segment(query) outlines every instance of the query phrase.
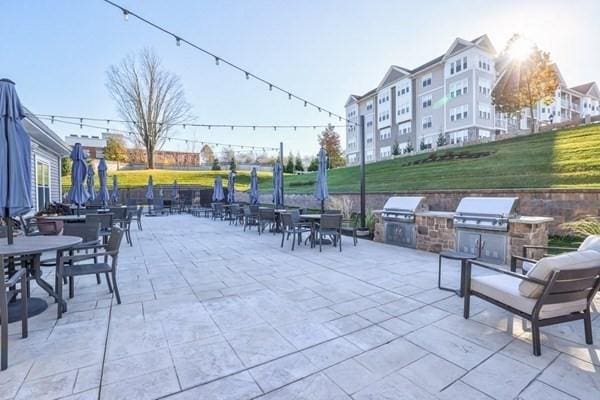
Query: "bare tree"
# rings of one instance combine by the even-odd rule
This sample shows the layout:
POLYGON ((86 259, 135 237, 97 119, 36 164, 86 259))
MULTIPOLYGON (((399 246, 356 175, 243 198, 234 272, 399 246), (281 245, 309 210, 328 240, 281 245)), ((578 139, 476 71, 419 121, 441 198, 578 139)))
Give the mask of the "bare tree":
POLYGON ((110 93, 117 103, 117 108, 122 118, 132 122, 128 129, 134 133, 136 143, 144 147, 147 154, 147 165, 149 169, 154 169, 154 152, 162 147, 169 132, 174 124, 180 124, 189 119, 190 105, 186 102, 182 85, 178 76, 162 68, 160 58, 150 49, 143 49, 137 57, 132 54, 123 59, 120 64, 111 66, 107 72, 107 87, 110 93))

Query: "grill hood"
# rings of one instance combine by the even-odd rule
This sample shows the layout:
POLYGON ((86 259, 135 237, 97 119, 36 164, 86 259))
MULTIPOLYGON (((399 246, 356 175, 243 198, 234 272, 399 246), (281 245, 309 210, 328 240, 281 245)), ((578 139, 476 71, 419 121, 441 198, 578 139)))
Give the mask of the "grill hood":
POLYGON ((420 209, 424 200, 424 197, 416 196, 397 196, 395 197, 390 197, 386 202, 384 206, 384 211, 389 212, 396 212, 409 213, 413 214, 420 209))
POLYGON ((465 197, 460 202, 456 210, 456 215, 467 215, 490 216, 494 216, 506 218, 510 218, 516 215, 516 211, 518 204, 518 198, 514 197, 465 197))

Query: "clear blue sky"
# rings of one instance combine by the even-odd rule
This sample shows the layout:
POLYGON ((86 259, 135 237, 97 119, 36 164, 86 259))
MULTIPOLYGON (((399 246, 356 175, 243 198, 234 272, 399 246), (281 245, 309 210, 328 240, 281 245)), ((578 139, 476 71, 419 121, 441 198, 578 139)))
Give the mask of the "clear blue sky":
MULTIPOLYGON (((343 115, 343 105, 349 93, 362 93, 376 86, 391 63, 412 68, 444 53, 457 35, 469 40, 487 32, 498 51, 514 31, 521 33, 552 54, 569 86, 600 79, 600 23, 600 1, 589 0, 565 1, 540 0, 518 1, 356 1, 352 0, 318 1, 202 1, 116 0, 123 5, 261 76, 343 115)), ((216 67, 213 60, 185 46, 177 47, 172 39, 131 18, 125 23, 120 12, 99 0, 2 0, 0 4, 2 15, 0 27, 0 76, 13 79, 23 102, 35 113, 118 117, 115 107, 105 88, 106 69, 128 54, 150 46, 160 55, 166 68, 180 76, 197 123, 264 124, 327 124, 328 117, 274 92, 224 66, 216 67)), ((195 129, 175 132, 175 135, 201 140, 264 146, 272 146, 283 140, 287 151, 317 153, 317 131, 263 132, 195 129)), ((54 123, 53 128, 62 135, 94 132, 54 123)))

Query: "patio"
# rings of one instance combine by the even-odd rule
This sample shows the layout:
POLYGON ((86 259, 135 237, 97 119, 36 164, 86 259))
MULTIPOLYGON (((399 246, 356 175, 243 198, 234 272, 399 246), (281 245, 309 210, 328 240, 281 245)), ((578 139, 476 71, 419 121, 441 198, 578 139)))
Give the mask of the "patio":
MULTIPOLYGON (((240 226, 182 214, 166 217, 145 218, 143 231, 132 230, 134 246, 122 245, 118 276, 123 305, 111 299, 105 284, 97 285, 94 277, 77 278, 74 298, 68 300, 69 311, 57 322, 55 303, 39 317, 30 318, 30 337, 21 340, 19 323, 10 325, 9 368, 0 374, 0 399, 232 399, 465 399, 597 399, 600 388, 600 317, 594 312, 594 346, 585 346, 582 321, 542 329, 542 357, 534 357, 523 320, 473 297, 471 320, 462 319, 462 298, 437 289, 437 255, 365 241, 353 248, 350 238, 345 238, 343 253, 327 246, 322 253, 301 245, 292 253, 289 242, 281 249, 279 235, 243 232, 240 226)), ((446 275, 458 275, 457 269, 446 269, 446 275)), ((43 296, 34 284, 32 296, 43 296)))

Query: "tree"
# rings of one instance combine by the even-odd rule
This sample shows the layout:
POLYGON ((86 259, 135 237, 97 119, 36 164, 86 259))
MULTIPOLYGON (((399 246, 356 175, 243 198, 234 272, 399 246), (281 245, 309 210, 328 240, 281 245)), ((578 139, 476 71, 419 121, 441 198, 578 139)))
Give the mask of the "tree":
POLYGON ((201 161, 207 164, 212 164, 215 158, 214 152, 209 144, 205 144, 201 149, 200 151, 201 161))
POLYGON ((335 131, 333 126, 330 123, 327 128, 320 134, 318 140, 320 146, 324 148, 327 153, 329 160, 329 168, 334 168, 338 167, 345 166, 346 162, 341 146, 340 138, 339 134, 335 131))
POLYGON ((446 136, 441 132, 439 133, 437 140, 437 145, 438 147, 442 147, 448 144, 448 141, 446 136))
POLYGON ((287 161, 284 170, 285 173, 294 173, 294 157, 292 153, 290 152, 287 158, 287 161))
POLYGON ((316 157, 312 159, 309 165, 308 170, 309 172, 318 171, 319 162, 318 157, 316 157))
POLYGON ((420 150, 423 151, 421 150, 425 150, 429 147, 425 144, 424 139, 422 139, 420 143, 420 150))
POLYGON ((412 142, 409 141, 404 149, 404 154, 409 154, 413 152, 414 150, 414 146, 413 148, 412 142))
POLYGON ((492 92, 492 98, 497 110, 506 113, 518 113, 527 108, 531 119, 531 133, 536 131, 534 109, 539 101, 549 106, 554 100, 554 96, 559 84, 559 79, 555 67, 551 61, 549 53, 542 51, 535 45, 529 45, 520 35, 516 34, 511 37, 500 56, 497 65, 497 70, 502 71, 497 83, 492 92))
POLYGON ((211 170, 216 171, 222 170, 218 159, 217 158, 213 158, 213 160, 211 170))
POLYGON ((68 176, 71 174, 72 162, 69 156, 66 156, 61 158, 61 176, 68 176))
POLYGON ((161 62, 158 56, 150 49, 144 49, 137 57, 132 54, 123 59, 120 64, 111 66, 107 72, 107 81, 106 85, 111 95, 116 102, 119 114, 127 121, 132 121, 129 125, 129 131, 133 132, 136 142, 143 146, 147 154, 147 165, 151 170, 154 166, 154 154, 156 150, 161 148, 173 125, 182 123, 189 118, 190 105, 186 102, 182 85, 179 78, 174 74, 162 68, 161 62))
POLYGON ((302 172, 304 171, 304 167, 302 159, 300 154, 299 152, 296 156, 294 168, 297 171, 302 172))
POLYGON ((107 139, 106 145, 103 151, 104 157, 106 160, 113 161, 117 161, 117 169, 119 169, 119 162, 124 162, 128 160, 128 152, 123 139, 116 137, 112 136, 107 139))
POLYGON ((231 158, 229 170, 235 172, 237 168, 235 156, 234 154, 231 158))
POLYGON ((395 142, 392 148, 392 155, 397 156, 401 154, 400 147, 398 142, 395 142))

